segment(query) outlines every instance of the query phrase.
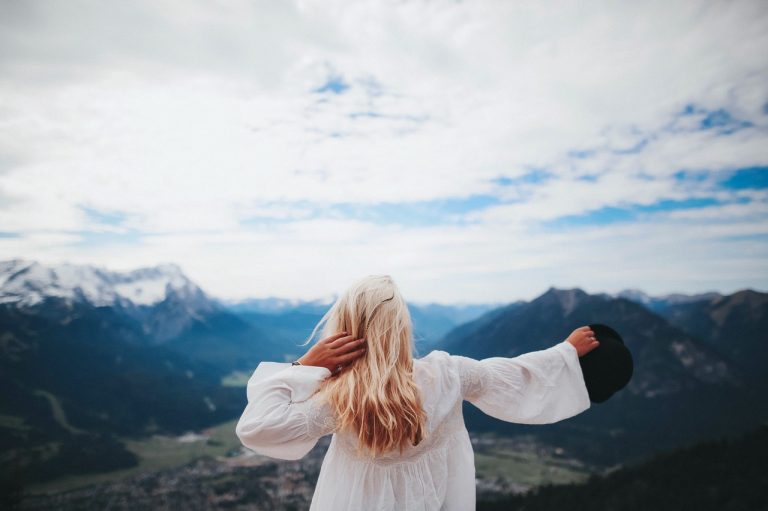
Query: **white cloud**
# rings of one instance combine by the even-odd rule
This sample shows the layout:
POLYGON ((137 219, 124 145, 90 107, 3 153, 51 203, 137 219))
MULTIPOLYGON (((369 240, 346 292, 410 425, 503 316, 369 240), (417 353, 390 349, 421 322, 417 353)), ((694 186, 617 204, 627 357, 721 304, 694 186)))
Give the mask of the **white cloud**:
POLYGON ((357 274, 378 270, 402 275, 413 295, 438 299, 508 299, 575 282, 664 290, 670 287, 765 285, 765 241, 717 241, 726 232, 761 235, 768 212, 764 195, 753 195, 753 203, 668 212, 647 222, 580 228, 557 234, 537 228, 539 222, 614 206, 649 205, 659 201, 709 197, 732 203, 751 192, 716 189, 717 173, 768 163, 768 67, 763 56, 768 45, 768 12, 761 2, 526 3, 512 2, 162 2, 7 2, 0 4, 0 231, 22 233, 22 237, 0 238, 0 256, 95 262, 123 267, 174 260, 220 296, 277 294, 321 297, 357 274), (314 218, 315 212, 331 204, 423 201, 488 193, 515 202, 469 213, 470 225, 388 226, 341 218, 314 218), (131 244, 69 244, 105 227, 82 208, 125 215, 123 226, 140 240, 131 244), (679 115, 688 104, 709 111, 721 109, 752 126, 724 136, 698 127, 705 114, 679 115), (708 254, 695 265, 676 252, 682 224, 708 254), (493 178, 522 176, 541 168, 555 176, 542 182, 498 187, 493 178), (572 247, 591 236, 632 265, 572 247), (343 95, 310 93, 334 75, 350 86, 343 95), (716 172, 700 183, 678 182, 672 175, 682 169, 716 172), (729 259, 736 245, 749 243, 751 258, 735 269, 729 259), (240 223, 254 216, 277 219, 276 224, 240 223), (616 277, 600 275, 605 264, 615 269, 616 277), (595 175, 594 182, 576 179, 583 174, 595 175))

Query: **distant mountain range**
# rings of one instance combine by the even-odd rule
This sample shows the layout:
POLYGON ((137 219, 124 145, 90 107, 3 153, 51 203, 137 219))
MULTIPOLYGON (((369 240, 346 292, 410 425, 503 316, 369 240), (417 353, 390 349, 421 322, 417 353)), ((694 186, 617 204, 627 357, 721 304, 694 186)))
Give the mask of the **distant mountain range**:
POLYGON ((513 304, 490 312, 449 332, 442 346, 449 352, 479 358, 494 356, 514 356, 531 351, 543 349, 565 339, 575 328, 592 323, 605 323, 617 330, 632 353, 637 368, 628 387, 629 392, 647 397, 673 393, 685 389, 695 389, 701 383, 718 383, 734 385, 741 383, 744 375, 710 345, 691 336, 671 325, 663 318, 635 302, 622 298, 609 298, 597 295, 590 295, 579 289, 560 290, 553 287, 531 302, 513 304))
POLYGON ((133 337, 133 341, 153 345, 162 345, 191 358, 219 365, 237 366, 233 361, 241 359, 240 365, 256 363, 266 355, 282 358, 284 340, 264 332, 229 311, 184 275, 176 264, 166 264, 124 272, 111 271, 93 266, 65 264, 46 266, 31 260, 16 259, 0 263, 0 303, 17 309, 32 310, 45 315, 47 310, 56 310, 50 304, 62 304, 66 308, 73 309, 80 306, 112 311, 135 330, 139 337, 133 337))
MULTIPOLYGON (((294 340, 293 345, 297 353, 308 348, 296 346, 307 340, 313 329, 338 297, 334 296, 327 299, 313 300, 284 299, 272 297, 261 299, 252 299, 237 301, 220 301, 230 311, 237 314, 252 323, 277 334, 282 338, 294 340)), ((495 303, 475 304, 455 304, 451 305, 432 303, 412 303, 408 304, 414 328, 414 344, 419 355, 425 355, 439 344, 445 334, 458 325, 476 318, 500 305, 495 303)))
POLYGON ((17 260, 0 263, 0 389, 2 395, 0 448, 6 469, 17 459, 31 478, 42 480, 69 474, 114 469, 136 464, 135 456, 116 440, 116 435, 139 436, 161 431, 178 433, 225 421, 242 410, 242 389, 221 386, 221 378, 234 363, 231 357, 238 356, 255 364, 262 356, 251 347, 261 334, 251 325, 217 306, 173 264, 121 274, 91 267, 64 265, 49 268, 33 261, 17 260), (206 341, 218 335, 219 346, 208 345, 206 341))
POLYGON ((692 295, 672 294, 661 297, 651 297, 637 290, 624 291, 616 295, 635 301, 664 318, 672 325, 692 336, 708 344, 750 377, 762 380, 767 377, 766 364, 768 360, 768 294, 750 289, 744 289, 728 295, 712 292, 692 295))
POLYGON ((620 332, 633 357, 635 370, 629 385, 605 403, 595 404, 586 412, 545 429, 506 423, 490 418, 466 404, 465 415, 469 426, 478 430, 493 430, 510 434, 531 433, 559 444, 566 443, 583 457, 605 463, 616 463, 660 449, 675 447, 701 438, 740 431, 768 418, 768 407, 764 398, 766 357, 764 349, 736 347, 766 346, 766 333, 760 328, 766 317, 765 294, 747 290, 727 296, 708 296, 690 300, 656 300, 657 306, 671 314, 683 307, 688 314, 678 316, 674 323, 637 301, 605 294, 590 295, 579 289, 557 289, 553 287, 531 302, 514 304, 491 311, 472 321, 459 326, 447 334, 441 347, 447 351, 480 359, 495 356, 512 356, 549 347, 565 339, 575 328, 592 323, 605 323, 620 332), (715 334, 709 342, 695 335, 704 317, 734 327, 725 340, 715 334))
MULTIPOLYGON (((231 302, 210 297, 173 263, 123 272, 82 265, 45 265, 27 259, 0 261, 0 411, 0 460, 21 459, 29 478, 41 480, 79 472, 102 471, 131 465, 136 460, 115 437, 163 433, 178 434, 235 418, 246 404, 243 389, 222 385, 222 378, 238 370, 249 374, 261 360, 287 361, 308 349, 302 344, 334 299, 307 301, 271 298, 231 302)), ((563 423, 542 429, 502 423, 470 410, 465 411, 469 427, 514 433, 533 431, 547 441, 564 443, 586 456, 610 463, 702 435, 741 430, 767 414, 758 394, 766 362, 766 294, 748 289, 726 296, 715 293, 690 296, 649 297, 635 289, 612 295, 552 288, 534 300, 502 304, 451 305, 410 303, 419 357, 436 348, 475 357, 510 356, 550 346, 566 337, 574 328, 592 322, 608 323, 623 335, 635 358, 636 374, 628 388, 610 401, 563 423)))
MULTIPOLYGON (((0 406, 0 460, 20 459, 31 478, 44 479, 81 472, 109 470, 134 464, 136 458, 115 440, 115 435, 177 434, 226 421, 240 414, 245 403, 242 388, 222 385, 222 378, 235 371, 251 372, 261 360, 290 361, 308 348, 299 346, 331 303, 251 301, 229 307, 206 293, 183 274, 178 266, 170 263, 121 273, 85 265, 44 265, 32 260, 15 259, 0 262, 0 391, 4 397, 0 406)), ((413 319, 430 333, 423 347, 456 324, 456 318, 484 312, 488 307, 470 306, 451 313, 448 307, 435 306, 422 311, 416 308, 413 319)))

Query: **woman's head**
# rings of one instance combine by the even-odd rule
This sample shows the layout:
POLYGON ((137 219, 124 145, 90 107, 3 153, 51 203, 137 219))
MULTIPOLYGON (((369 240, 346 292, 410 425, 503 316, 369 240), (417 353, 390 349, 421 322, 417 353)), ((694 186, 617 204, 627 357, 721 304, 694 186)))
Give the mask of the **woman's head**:
POLYGON ((340 429, 354 432, 358 436, 359 444, 373 455, 404 447, 407 443, 414 445, 421 441, 425 432, 425 420, 420 393, 413 379, 412 328, 409 310, 393 279, 387 275, 370 275, 355 282, 339 297, 312 332, 311 339, 322 324, 323 338, 342 331, 367 340, 365 354, 353 361, 337 375, 326 380, 320 391, 336 413, 340 429))

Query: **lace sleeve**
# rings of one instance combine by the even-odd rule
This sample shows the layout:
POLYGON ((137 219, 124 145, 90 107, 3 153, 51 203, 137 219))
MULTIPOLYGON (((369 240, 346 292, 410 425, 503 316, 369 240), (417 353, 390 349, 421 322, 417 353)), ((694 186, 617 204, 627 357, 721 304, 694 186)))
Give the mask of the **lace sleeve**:
POLYGON ((327 403, 321 402, 315 399, 308 401, 307 409, 305 413, 307 430, 306 433, 307 437, 317 438, 334 433, 337 429, 338 424, 327 403))
POLYGON ((461 384, 462 397, 493 417, 510 422, 529 424, 544 424, 556 422, 573 416, 589 408, 590 402, 576 350, 570 343, 564 341, 548 349, 531 352, 513 358, 495 357, 480 360, 459 356, 452 356, 457 367, 461 384))
POLYGON ((460 370, 461 393, 462 399, 471 401, 477 397, 479 393, 489 386, 490 375, 488 369, 480 361, 465 357, 459 356, 453 356, 458 363, 460 370))

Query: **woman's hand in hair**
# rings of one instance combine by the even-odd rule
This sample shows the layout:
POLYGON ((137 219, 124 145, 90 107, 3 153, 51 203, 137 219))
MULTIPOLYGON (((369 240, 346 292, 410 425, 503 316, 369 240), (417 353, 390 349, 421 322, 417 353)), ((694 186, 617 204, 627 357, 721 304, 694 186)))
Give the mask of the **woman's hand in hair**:
POLYGON ((325 367, 333 373, 337 372, 337 367, 340 365, 344 367, 364 354, 366 349, 365 344, 365 339, 356 339, 354 335, 348 335, 347 332, 341 332, 321 340, 311 347, 306 354, 301 357, 299 361, 302 365, 309 366, 325 367))
POLYGON ((566 340, 572 344, 576 349, 579 357, 580 357, 588 353, 599 346, 599 341, 597 341, 594 333, 589 326, 584 326, 574 330, 566 340))

